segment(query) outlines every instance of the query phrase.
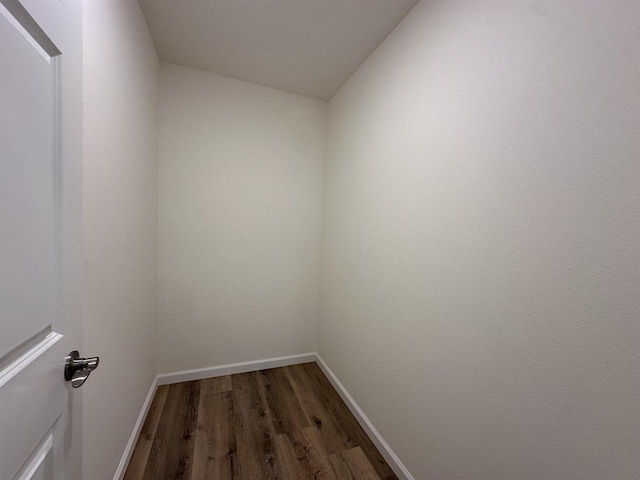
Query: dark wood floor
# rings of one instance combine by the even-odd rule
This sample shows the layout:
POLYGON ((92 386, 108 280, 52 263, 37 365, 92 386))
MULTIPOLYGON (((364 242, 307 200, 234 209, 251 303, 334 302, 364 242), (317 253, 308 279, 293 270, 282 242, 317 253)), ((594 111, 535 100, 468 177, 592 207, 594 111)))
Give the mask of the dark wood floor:
POLYGON ((163 386, 158 388, 125 476, 125 480, 256 480, 275 479, 388 480, 397 478, 315 362, 298 365, 163 386))

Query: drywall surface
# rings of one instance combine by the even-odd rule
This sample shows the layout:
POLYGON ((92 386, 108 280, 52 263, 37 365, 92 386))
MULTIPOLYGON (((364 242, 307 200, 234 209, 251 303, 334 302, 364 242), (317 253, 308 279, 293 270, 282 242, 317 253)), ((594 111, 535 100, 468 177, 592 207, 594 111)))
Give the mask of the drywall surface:
POLYGON ((215 73, 325 100, 329 99, 414 5, 417 0, 368 0, 364 1, 324 0, 262 1, 142 0, 140 2, 160 57, 164 61, 215 73))
POLYGON ((319 352, 416 479, 627 480, 640 478, 640 87, 640 4, 634 1, 598 2, 420 2, 336 95, 329 104, 325 215, 319 352))
POLYGON ((180 370, 315 351, 319 293, 320 251, 326 103, 301 96, 172 64, 161 62, 160 91, 159 249, 158 254, 159 307, 158 312, 158 363, 160 372, 180 370))
POLYGON ((84 2, 84 229, 86 254, 84 324, 84 354, 101 356, 100 366, 82 388, 84 403, 84 455, 83 478, 94 480, 112 479, 143 403, 155 375, 155 331, 157 280, 157 106, 158 58, 137 1, 117 1, 84 2))

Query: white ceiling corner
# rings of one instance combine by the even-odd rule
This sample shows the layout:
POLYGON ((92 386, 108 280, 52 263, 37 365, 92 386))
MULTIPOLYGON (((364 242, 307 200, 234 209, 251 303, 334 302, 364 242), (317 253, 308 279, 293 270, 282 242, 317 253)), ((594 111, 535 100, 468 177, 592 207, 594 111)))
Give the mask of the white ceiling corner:
POLYGON ((358 67, 384 39, 415 4, 418 0, 139 0, 161 61, 162 60, 324 100, 329 100, 358 67))

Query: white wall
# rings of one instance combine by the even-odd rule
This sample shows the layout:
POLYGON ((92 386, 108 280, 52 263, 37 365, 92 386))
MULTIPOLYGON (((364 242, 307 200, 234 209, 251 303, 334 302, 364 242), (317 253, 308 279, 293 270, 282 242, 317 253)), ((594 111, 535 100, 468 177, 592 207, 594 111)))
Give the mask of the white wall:
POLYGON ((319 352, 417 479, 573 479, 640 479, 640 320, 640 4, 634 1, 598 2, 421 2, 330 102, 319 352))
POLYGON ((158 284, 159 290, 158 329, 158 365, 161 372, 172 371, 314 351, 317 329, 326 102, 162 62, 160 79, 160 138, 158 284))
POLYGON ((100 367, 82 388, 84 399, 84 478, 88 480, 112 479, 152 381, 155 376, 155 331, 157 276, 157 104, 158 59, 137 1, 84 1, 84 226, 86 254, 84 328, 84 354, 101 356, 100 367))

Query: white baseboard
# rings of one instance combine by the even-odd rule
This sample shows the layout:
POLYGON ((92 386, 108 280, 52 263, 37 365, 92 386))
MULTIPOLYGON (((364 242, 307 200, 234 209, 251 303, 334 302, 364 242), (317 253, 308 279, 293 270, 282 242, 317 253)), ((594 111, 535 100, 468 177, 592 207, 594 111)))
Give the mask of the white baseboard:
POLYGON ((268 369, 316 361, 316 353, 308 353, 253 361, 236 363, 232 364, 166 373, 158 375, 158 385, 163 385, 228 375, 268 369))
POLYGON ((316 352, 296 355, 203 368, 159 374, 152 384, 130 437, 113 480, 123 480, 128 465, 155 393, 158 386, 234 374, 261 370, 316 361, 319 366, 389 465, 400 480, 415 480, 411 474, 386 442, 332 371, 316 352))
POLYGON ((362 427, 378 449, 388 464, 400 480, 416 480, 393 451, 345 388, 328 366, 320 356, 316 353, 316 362, 324 373, 362 427))
POLYGON ((139 415, 137 419, 132 432, 114 476, 114 480, 123 480, 125 473, 144 423, 157 389, 158 383, 158 377, 156 376, 152 383, 149 391, 146 397, 139 415))

